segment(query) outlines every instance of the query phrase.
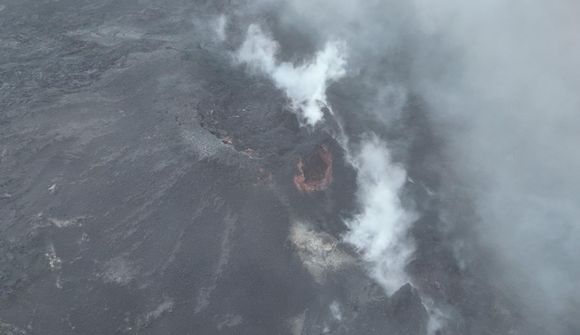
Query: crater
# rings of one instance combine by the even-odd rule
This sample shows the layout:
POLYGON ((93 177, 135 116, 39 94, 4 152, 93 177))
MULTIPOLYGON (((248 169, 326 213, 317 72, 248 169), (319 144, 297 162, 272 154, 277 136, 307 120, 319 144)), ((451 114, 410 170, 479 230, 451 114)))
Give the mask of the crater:
POLYGON ((307 193, 326 190, 332 182, 333 175, 332 168, 332 154, 326 145, 321 145, 316 151, 304 158, 300 158, 297 164, 298 173, 294 177, 294 183, 297 189, 302 192, 307 193))

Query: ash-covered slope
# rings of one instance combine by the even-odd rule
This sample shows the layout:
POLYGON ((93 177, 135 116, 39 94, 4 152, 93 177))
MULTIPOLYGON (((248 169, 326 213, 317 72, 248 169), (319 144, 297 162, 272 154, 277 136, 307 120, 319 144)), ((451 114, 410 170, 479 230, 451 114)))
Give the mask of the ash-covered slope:
MULTIPOLYGON (((512 295, 499 289, 489 276, 492 256, 458 243, 478 245, 471 223, 477 220, 469 196, 445 185, 449 176, 442 136, 427 113, 428 105, 417 91, 400 100, 396 88, 381 89, 374 84, 389 77, 393 84, 409 84, 413 65, 405 46, 416 42, 416 36, 405 34, 396 51, 380 47, 364 68, 356 53, 341 59, 342 43, 325 41, 326 33, 306 18, 301 26, 279 14, 283 5, 261 0, 256 6, 229 1, 7 1, 0 5, 0 317, 0 334, 414 334, 547 334, 543 324, 527 317, 512 295), (260 61, 251 48, 269 47, 278 42, 278 50, 260 61), (264 34, 258 44, 247 44, 249 27, 261 27, 264 34), (390 110, 387 122, 371 113, 378 105, 390 110), (401 220, 384 217, 392 208, 401 220), (470 223, 460 227, 449 223, 463 220, 470 223), (240 56, 245 44, 250 52, 240 56)), ((320 17, 320 23, 340 37, 342 27, 320 17)), ((361 41, 370 32, 362 28, 361 41)))
POLYGON ((300 128, 294 116, 286 108, 286 99, 266 80, 257 79, 232 65, 227 55, 217 50, 208 37, 208 24, 217 12, 214 4, 85 2, 10 2, 2 6, 2 128, 1 193, 1 333, 11 334, 81 334, 141 333, 160 334, 257 334, 292 333, 301 323, 305 333, 335 319, 327 312, 338 291, 354 286, 363 290, 350 299, 366 295, 364 287, 374 287, 357 265, 352 252, 344 251, 338 269, 328 269, 324 259, 322 273, 353 269, 335 284, 320 285, 304 265, 300 252, 311 252, 318 238, 298 246, 289 238, 292 224, 308 220, 314 230, 333 232, 328 238, 335 241, 341 228, 339 217, 352 208, 353 172, 342 160, 343 151, 325 131, 310 132, 300 128), (296 189, 293 180, 299 160, 321 148, 332 158, 332 184, 316 194, 304 195, 296 189))

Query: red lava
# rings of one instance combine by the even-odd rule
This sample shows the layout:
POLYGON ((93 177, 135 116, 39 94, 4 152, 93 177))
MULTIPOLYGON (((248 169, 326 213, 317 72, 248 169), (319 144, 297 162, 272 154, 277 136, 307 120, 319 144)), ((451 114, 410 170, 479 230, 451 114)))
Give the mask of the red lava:
POLYGON ((297 164, 298 174, 294 176, 294 184, 299 191, 308 193, 325 190, 332 183, 332 155, 326 145, 321 145, 317 151, 305 159, 300 159, 297 164))

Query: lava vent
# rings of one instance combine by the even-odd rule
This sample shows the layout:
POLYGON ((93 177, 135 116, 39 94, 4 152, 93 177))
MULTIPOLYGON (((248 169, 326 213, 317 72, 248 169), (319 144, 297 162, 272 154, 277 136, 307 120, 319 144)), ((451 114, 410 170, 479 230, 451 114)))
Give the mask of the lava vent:
POLYGON ((294 177, 294 184, 299 191, 308 193, 312 192, 325 190, 332 182, 332 154, 326 145, 321 145, 319 149, 304 159, 302 157, 298 162, 297 167, 298 173, 294 177))

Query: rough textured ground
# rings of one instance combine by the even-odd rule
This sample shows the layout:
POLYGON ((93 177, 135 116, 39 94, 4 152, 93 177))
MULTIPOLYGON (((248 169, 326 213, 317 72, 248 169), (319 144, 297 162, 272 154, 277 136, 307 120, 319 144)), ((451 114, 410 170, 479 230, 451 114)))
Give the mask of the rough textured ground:
MULTIPOLYGON (((428 314, 414 287, 406 285, 389 298, 367 275, 355 252, 338 240, 345 228, 341 220, 354 212, 355 174, 343 159, 344 152, 325 128, 310 131, 300 128, 283 95, 266 79, 248 75, 210 40, 207 23, 228 5, 219 2, 165 1, 46 1, 8 0, 1 3, 0 18, 0 334, 426 334, 428 314), (329 182, 310 193, 297 190, 294 180, 299 160, 314 161, 320 149, 332 156, 329 182)), ((409 129, 391 135, 411 143, 407 163, 413 181, 406 189, 416 200, 422 216, 414 230, 420 248, 410 270, 424 291, 456 308, 459 321, 449 327, 448 334, 501 334, 517 328, 517 317, 481 283, 459 268, 438 231, 437 201, 430 198, 426 190, 438 188, 432 154, 437 142, 416 105, 405 121, 409 129)), ((333 88, 334 105, 349 107, 348 86, 333 88)), ((327 178, 327 167, 314 167, 312 179, 327 178)), ((358 125, 354 119, 349 130, 356 134, 358 125)))

